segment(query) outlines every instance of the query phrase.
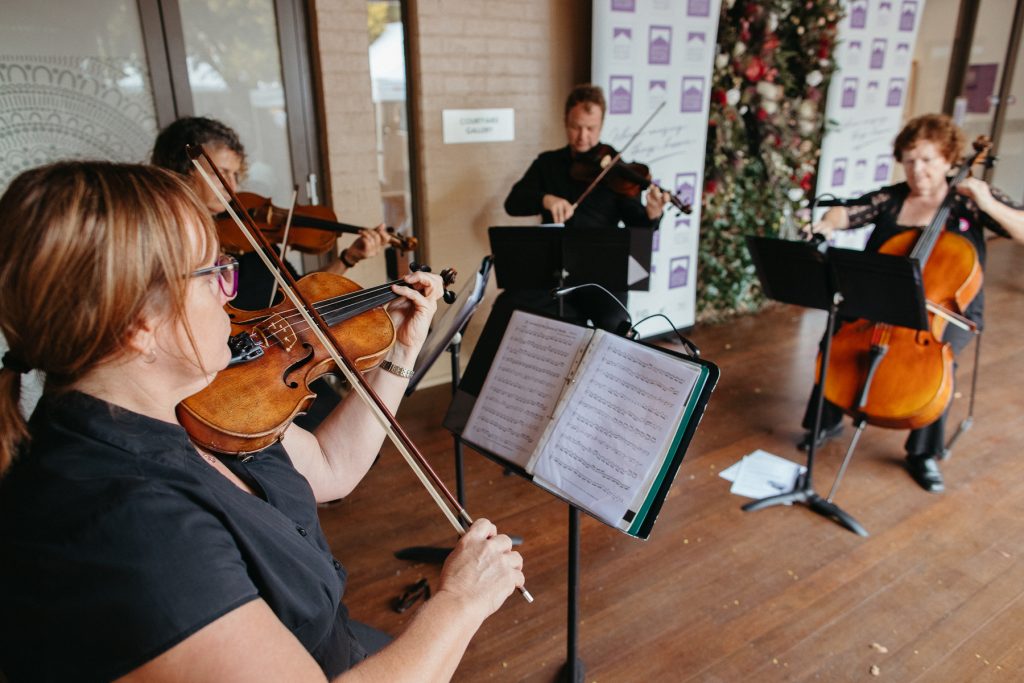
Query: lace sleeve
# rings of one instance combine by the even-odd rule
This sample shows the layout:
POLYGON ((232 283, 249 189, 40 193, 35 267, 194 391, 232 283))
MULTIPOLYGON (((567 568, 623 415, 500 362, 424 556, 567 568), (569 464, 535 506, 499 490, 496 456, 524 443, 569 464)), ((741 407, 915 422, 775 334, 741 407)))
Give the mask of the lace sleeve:
POLYGON ((888 187, 863 195, 862 199, 869 201, 869 204, 846 207, 849 223, 848 229, 858 228, 868 224, 874 223, 883 212, 894 200, 894 194, 888 187))
MULTIPOLYGON (((981 211, 973 201, 967 202, 972 211, 977 222, 981 225, 995 233, 1003 237, 1010 237, 1009 233, 1000 224, 987 214, 981 211)), ((997 188, 990 186, 990 190, 993 197, 997 201, 1018 210, 1024 209, 1024 206, 1014 201, 1004 192, 997 188)))

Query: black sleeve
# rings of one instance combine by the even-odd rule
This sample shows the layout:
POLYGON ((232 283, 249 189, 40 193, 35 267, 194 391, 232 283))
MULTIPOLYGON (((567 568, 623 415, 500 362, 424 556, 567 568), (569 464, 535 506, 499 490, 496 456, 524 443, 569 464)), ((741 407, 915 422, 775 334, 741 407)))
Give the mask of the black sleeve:
POLYGON ((504 203, 505 211, 511 216, 528 216, 543 214, 543 197, 546 193, 544 186, 540 159, 538 156, 533 162, 525 174, 512 188, 504 203))
MULTIPOLYGON (((1009 238, 1010 235, 1003 226, 990 216, 977 208, 973 201, 969 201, 969 205, 978 213, 979 221, 982 226, 1003 237, 1009 238)), ((997 201, 1014 209, 1020 210, 1024 208, 1019 204, 1013 201, 1007 194, 995 187, 990 187, 993 198, 997 201)))
POLYGON ((619 217, 626 227, 657 227, 662 217, 653 220, 649 218, 646 212, 646 208, 641 201, 639 196, 635 197, 620 196, 617 201, 619 217))
POLYGON ((847 229, 852 229, 875 223, 884 210, 894 201, 894 193, 891 187, 885 187, 864 195, 859 199, 868 200, 868 204, 847 207, 847 212, 849 224, 847 229))

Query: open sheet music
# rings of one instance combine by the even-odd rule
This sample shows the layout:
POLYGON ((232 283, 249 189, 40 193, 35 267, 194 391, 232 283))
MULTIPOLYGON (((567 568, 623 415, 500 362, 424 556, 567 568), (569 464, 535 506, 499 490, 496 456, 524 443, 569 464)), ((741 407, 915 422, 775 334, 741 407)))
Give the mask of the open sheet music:
POLYGON ((679 460, 673 459, 712 372, 708 366, 604 332, 518 311, 514 312, 462 434, 463 440, 523 468, 538 484, 616 528, 636 534, 665 478, 673 476, 679 460))

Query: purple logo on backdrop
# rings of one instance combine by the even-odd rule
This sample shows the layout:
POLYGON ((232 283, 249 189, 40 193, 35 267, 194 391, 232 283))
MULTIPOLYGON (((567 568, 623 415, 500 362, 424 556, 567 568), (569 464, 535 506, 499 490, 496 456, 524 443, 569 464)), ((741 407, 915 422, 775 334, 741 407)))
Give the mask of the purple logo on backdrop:
POLYGON ((628 12, 635 12, 635 0, 611 0, 611 11, 628 12))
POLYGON ((870 60, 870 69, 878 69, 883 68, 884 64, 887 41, 881 38, 879 39, 874 39, 872 43, 872 48, 870 60))
POLYGON ((651 80, 649 83, 648 94, 649 106, 651 110, 655 109, 666 100, 667 94, 667 81, 663 80, 651 80))
POLYGON ((847 163, 847 158, 836 158, 833 162, 833 166, 831 182, 832 186, 839 187, 845 184, 845 175, 847 163))
POLYGON ((661 231, 656 230, 653 232, 652 247, 652 252, 657 252, 660 247, 660 241, 661 231))
POLYGON ((880 182, 884 182, 888 180, 890 171, 890 155, 886 154, 877 156, 874 176, 874 180, 880 182))
POLYGON ((675 181, 677 195, 682 202, 692 205, 695 203, 696 191, 696 183, 697 177, 696 173, 677 173, 675 181))
POLYGON ((841 104, 842 108, 852 108, 856 106, 856 98, 858 79, 850 77, 852 78, 844 78, 843 83, 841 104))
POLYGON ((684 77, 682 83, 681 112, 686 113, 701 112, 703 107, 704 97, 704 77, 684 77))
POLYGON ((913 0, 903 0, 901 7, 899 25, 899 31, 912 31, 914 27, 915 23, 917 8, 917 3, 913 0))
POLYGON ((690 265, 690 256, 685 256, 671 259, 669 265, 669 289, 684 287, 688 284, 688 277, 690 265))
POLYGON ((867 160, 862 158, 855 161, 854 178, 857 182, 864 182, 867 171, 867 160))
POLYGON ((865 28, 867 20, 867 4, 866 0, 856 0, 851 4, 850 17, 850 27, 860 29, 865 28))
POLYGON ((632 32, 630 28, 622 27, 613 27, 612 44, 612 55, 614 59, 621 61, 627 61, 631 58, 632 32))
POLYGON ((682 230, 688 230, 691 226, 691 221, 689 217, 683 216, 677 216, 675 223, 675 227, 677 231, 682 230))
POLYGON ((609 114, 630 114, 632 111, 632 101, 633 79, 631 76, 611 76, 609 86, 610 99, 609 104, 609 114))
POLYGON ((649 30, 649 38, 648 63, 653 65, 658 64, 670 64, 671 51, 672 29, 668 26, 651 26, 649 30))
POLYGON ((710 0, 687 0, 687 15, 693 17, 708 17, 710 14, 710 0))
POLYGON ((889 107, 897 107, 901 106, 905 78, 891 78, 889 84, 887 93, 886 106, 889 107))

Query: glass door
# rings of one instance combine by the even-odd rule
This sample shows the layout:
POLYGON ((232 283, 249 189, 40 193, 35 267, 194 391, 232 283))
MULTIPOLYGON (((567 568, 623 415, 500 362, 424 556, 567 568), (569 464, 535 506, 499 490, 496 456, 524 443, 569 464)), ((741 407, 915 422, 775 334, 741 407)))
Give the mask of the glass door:
POLYGON ((1000 188, 1018 202, 1024 200, 1024 75, 1018 65, 1021 0, 986 0, 979 8, 961 95, 954 109, 954 116, 959 120, 970 141, 981 135, 992 137, 998 161, 989 178, 993 185, 1000 188), (1008 75, 1010 87, 1006 97, 1000 98, 1000 86, 1008 75))
POLYGON ((139 11, 135 0, 81 0, 62 4, 58 13, 50 3, 30 2, 5 2, 0 36, 0 193, 19 172, 61 159, 103 159, 126 162, 146 162, 157 130, 153 87, 148 66, 139 11))

